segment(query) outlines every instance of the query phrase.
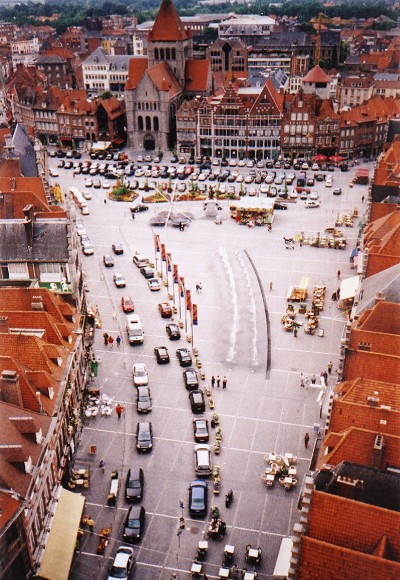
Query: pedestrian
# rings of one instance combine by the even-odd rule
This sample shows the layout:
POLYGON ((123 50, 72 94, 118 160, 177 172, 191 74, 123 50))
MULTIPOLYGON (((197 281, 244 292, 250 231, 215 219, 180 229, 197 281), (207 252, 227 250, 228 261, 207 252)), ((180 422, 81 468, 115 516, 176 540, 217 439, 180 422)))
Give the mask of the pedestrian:
POLYGON ((365 200, 364 194, 361 198, 362 203, 364 203, 364 198, 365 200))
POLYGON ((225 389, 226 389, 227 385, 227 378, 228 377, 224 376, 222 382, 222 388, 225 389))
POLYGON ((104 198, 104 204, 108 203, 107 202, 106 198, 104 198))
POLYGON ((271 232, 272 232, 272 224, 270 223, 268 223, 268 231, 271 232))
POLYGON ((99 307, 96 303, 95 312, 96 316, 100 317, 98 316, 100 316, 99 307))
POLYGON ((86 522, 88 526, 91 533, 93 533, 94 529, 94 520, 90 517, 89 517, 86 522))
POLYGON ((308 433, 306 433, 304 437, 304 442, 306 450, 308 447, 309 440, 310 438, 308 433))
POLYGON ((104 460, 102 460, 104 459, 100 460, 99 464, 99 468, 102 469, 103 473, 105 472, 105 465, 106 465, 104 460))
POLYGON ((114 338, 111 336, 109 336, 108 341, 110 349, 112 349, 113 348, 114 338))
POLYGON ((326 370, 323 373, 324 378, 325 382, 326 387, 328 384, 328 374, 326 370))
POLYGON ((293 330, 294 337, 297 337, 298 333, 298 329, 296 325, 293 330))
POLYGON ((304 375, 302 372, 300 375, 300 387, 303 388, 305 387, 304 376, 304 375))
POLYGON ((305 389, 307 390, 309 386, 310 382, 310 380, 308 376, 305 376, 305 389))
POLYGON ((119 348, 122 340, 120 336, 118 335, 116 338, 117 347, 119 348))
POLYGON ((214 388, 215 388, 215 376, 212 376, 211 379, 211 387, 214 388))
POLYGON ((114 312, 113 310, 112 315, 113 320, 116 320, 117 318, 117 314, 115 310, 114 312))
POLYGON ((316 383, 316 376, 314 373, 311 377, 311 382, 314 386, 316 383))
POLYGON ((119 402, 116 406, 116 410, 115 408, 118 418, 119 419, 120 419, 123 411, 124 409, 124 408, 119 402))
POLYGON ((108 344, 108 342, 109 336, 107 332, 104 332, 103 335, 104 341, 104 345, 107 346, 108 344))
POLYGON ((300 247, 304 246, 303 245, 303 238, 300 238, 299 243, 300 247))
POLYGON ((337 272, 337 279, 340 280, 341 276, 341 272, 339 269, 337 272))
POLYGON ((135 218, 135 214, 136 213, 132 212, 131 213, 132 220, 136 219, 135 218))
POLYGON ((330 360, 327 366, 328 373, 331 374, 333 366, 333 362, 331 361, 330 360))
POLYGON ((220 388, 220 376, 218 375, 216 380, 217 382, 217 388, 220 388))
POLYGON ((271 280, 269 285, 270 291, 272 291, 273 287, 273 283, 271 280))

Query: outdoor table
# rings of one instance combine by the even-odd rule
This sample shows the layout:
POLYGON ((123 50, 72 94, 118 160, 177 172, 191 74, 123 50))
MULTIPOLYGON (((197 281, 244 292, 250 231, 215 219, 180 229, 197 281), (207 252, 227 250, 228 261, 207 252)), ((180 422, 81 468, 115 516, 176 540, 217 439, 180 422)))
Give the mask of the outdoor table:
POLYGON ((227 545, 229 544, 225 545, 224 551, 225 553, 234 554, 234 551, 235 549, 233 545, 227 545))
POLYGON ((257 559, 259 556, 259 550, 257 549, 250 548, 248 551, 248 558, 255 559, 257 559))
POLYGON ((191 573, 196 574, 200 574, 202 571, 202 564, 200 563, 194 562, 192 565, 191 569, 191 573))
POLYGON ((208 541, 204 540, 198 542, 198 548, 201 550, 208 550, 208 541))
POLYGON ((230 570, 229 568, 221 567, 219 570, 219 578, 229 578, 230 570))
POLYGON ((289 466, 288 473, 289 476, 295 476, 297 474, 297 470, 295 466, 289 466))
POLYGON ((265 480, 267 484, 267 486, 272 486, 272 485, 275 480, 275 476, 272 474, 267 474, 265 480))

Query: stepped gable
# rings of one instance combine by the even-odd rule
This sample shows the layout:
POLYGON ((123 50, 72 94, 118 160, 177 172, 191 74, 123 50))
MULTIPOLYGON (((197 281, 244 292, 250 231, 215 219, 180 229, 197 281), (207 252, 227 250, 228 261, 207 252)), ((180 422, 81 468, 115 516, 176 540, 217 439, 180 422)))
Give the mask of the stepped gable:
POLYGON ((152 29, 148 34, 148 41, 183 41, 191 38, 192 34, 190 30, 185 28, 183 23, 177 13, 174 5, 171 0, 163 0, 152 29))

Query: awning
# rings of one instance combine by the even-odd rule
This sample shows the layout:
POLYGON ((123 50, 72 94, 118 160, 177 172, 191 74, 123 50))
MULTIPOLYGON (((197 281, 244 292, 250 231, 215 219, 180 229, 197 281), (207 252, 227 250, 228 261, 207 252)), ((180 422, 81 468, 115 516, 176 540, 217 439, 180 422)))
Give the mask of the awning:
POLYGON ((96 151, 106 151, 111 145, 111 141, 96 141, 98 142, 93 142, 91 146, 91 150, 96 151))
POLYGON ((340 300, 344 300, 354 298, 358 289, 359 285, 359 275, 342 280, 340 287, 340 300))
POLYGON ((118 137, 112 141, 113 144, 118 145, 122 144, 126 141, 123 138, 119 137, 118 137))
POLYGON ((299 288, 303 290, 308 290, 309 283, 310 281, 310 277, 304 276, 303 276, 300 283, 299 288))
POLYGON ((85 503, 85 496, 62 489, 44 553, 40 568, 37 573, 38 578, 49 580, 68 580, 71 565, 75 549, 78 531, 85 503))
POLYGON ((273 574, 274 577, 287 578, 289 573, 291 554, 292 554, 293 540, 290 538, 283 538, 281 544, 278 556, 276 562, 273 574))

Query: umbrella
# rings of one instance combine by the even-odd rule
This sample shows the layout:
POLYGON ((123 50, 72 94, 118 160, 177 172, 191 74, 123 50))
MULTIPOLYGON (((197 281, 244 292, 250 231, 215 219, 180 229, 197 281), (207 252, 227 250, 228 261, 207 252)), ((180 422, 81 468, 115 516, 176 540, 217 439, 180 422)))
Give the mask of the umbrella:
POLYGON ((325 155, 319 154, 313 157, 313 161, 318 162, 323 162, 327 160, 327 157, 325 155))
POLYGON ((333 163, 338 163, 344 160, 345 159, 341 156, 336 154, 330 157, 329 160, 335 162, 333 163))

